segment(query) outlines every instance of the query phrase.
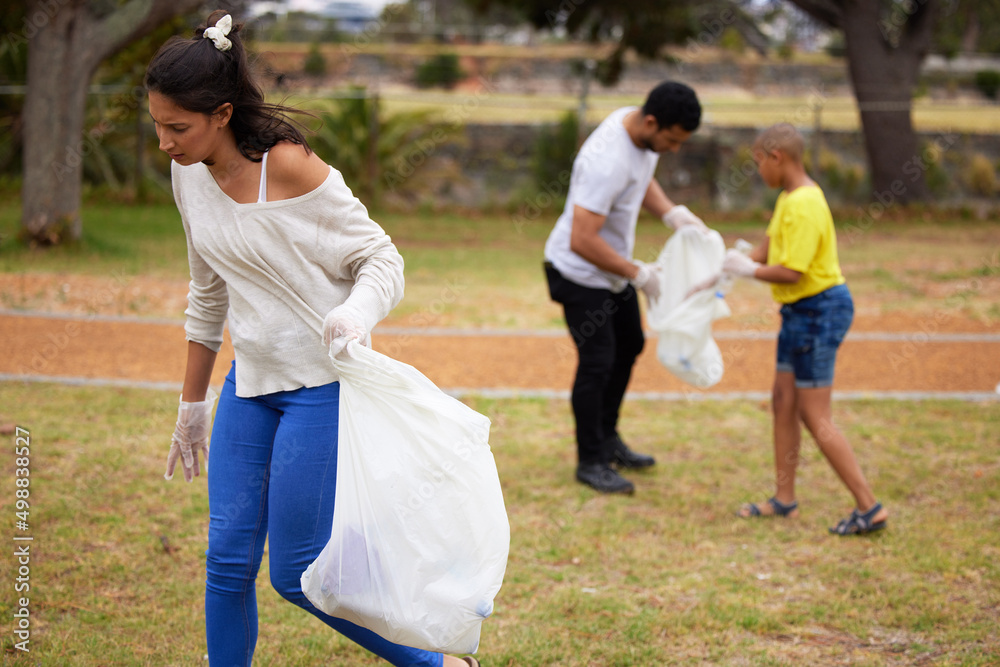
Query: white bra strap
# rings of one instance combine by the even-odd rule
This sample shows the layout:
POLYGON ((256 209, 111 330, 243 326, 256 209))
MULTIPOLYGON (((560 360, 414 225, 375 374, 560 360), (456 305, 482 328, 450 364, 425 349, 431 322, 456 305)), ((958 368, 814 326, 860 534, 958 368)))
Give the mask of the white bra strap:
POLYGON ((266 165, 268 153, 266 150, 262 156, 260 181, 258 203, 265 203, 267 200, 266 173, 266 165))

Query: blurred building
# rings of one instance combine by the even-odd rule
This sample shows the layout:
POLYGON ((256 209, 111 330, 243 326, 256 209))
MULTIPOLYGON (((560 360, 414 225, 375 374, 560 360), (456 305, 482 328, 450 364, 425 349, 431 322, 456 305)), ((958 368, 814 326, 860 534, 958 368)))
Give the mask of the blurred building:
POLYGON ((331 0, 290 0, 286 2, 267 0, 251 3, 249 7, 249 16, 258 17, 269 14, 279 17, 284 17, 291 13, 307 14, 315 17, 319 26, 330 20, 336 21, 337 31, 345 33, 361 33, 368 24, 378 18, 383 3, 369 3, 357 1, 331 0))

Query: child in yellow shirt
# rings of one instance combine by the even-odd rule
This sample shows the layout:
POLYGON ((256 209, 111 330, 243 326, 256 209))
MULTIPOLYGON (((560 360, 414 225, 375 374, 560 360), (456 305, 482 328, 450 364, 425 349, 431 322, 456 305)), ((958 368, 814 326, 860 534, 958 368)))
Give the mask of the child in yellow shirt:
POLYGON ((777 361, 772 398, 776 479, 776 494, 763 504, 744 504, 739 513, 741 517, 780 516, 798 516, 795 483, 801 436, 800 421, 809 430, 826 459, 854 497, 857 509, 829 531, 839 535, 860 535, 885 528, 889 513, 877 502, 848 441, 831 420, 831 399, 836 353, 853 320, 853 301, 839 266, 833 218, 822 191, 809 177, 802 162, 804 142, 800 132, 785 122, 764 130, 756 140, 752 151, 760 174, 767 186, 782 188, 764 241, 747 256, 730 249, 723 265, 724 272, 771 282, 773 296, 781 305, 782 325, 777 344, 777 361))

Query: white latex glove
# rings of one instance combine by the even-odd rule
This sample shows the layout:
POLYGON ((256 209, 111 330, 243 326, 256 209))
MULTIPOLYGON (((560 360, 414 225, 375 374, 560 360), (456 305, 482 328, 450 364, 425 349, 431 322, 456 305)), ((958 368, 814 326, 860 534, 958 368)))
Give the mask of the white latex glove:
POLYGON ((686 226, 693 226, 702 232, 710 230, 707 226, 698 216, 693 213, 685 205, 676 205, 661 217, 664 224, 674 230, 678 230, 686 226))
POLYGON ((724 272, 743 277, 753 277, 756 269, 762 265, 749 257, 738 250, 734 249, 729 249, 726 253, 722 267, 724 272))
POLYGON ((209 453, 209 437, 211 429, 211 417, 216 395, 210 390, 208 395, 204 401, 196 402, 187 402, 180 400, 177 421, 168 454, 166 470, 164 477, 167 481, 172 479, 178 458, 181 459, 185 480, 191 482, 194 476, 200 476, 199 453, 201 451, 207 472, 209 453))
POLYGON ((346 303, 332 309, 324 320, 323 331, 323 340, 330 348, 329 353, 331 357, 337 356, 347 345, 350 340, 364 341, 368 335, 362 314, 346 303))
POLYGON ((635 278, 630 281, 635 287, 640 289, 645 293, 648 300, 654 301, 660 297, 660 282, 658 268, 654 265, 649 265, 638 261, 635 263, 639 266, 639 270, 635 278))

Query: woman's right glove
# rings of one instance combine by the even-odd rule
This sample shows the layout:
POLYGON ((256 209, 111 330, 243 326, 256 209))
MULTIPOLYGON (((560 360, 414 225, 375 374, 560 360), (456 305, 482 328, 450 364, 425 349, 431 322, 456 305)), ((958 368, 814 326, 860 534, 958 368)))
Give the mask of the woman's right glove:
POLYGON ((169 452, 164 477, 167 481, 172 479, 178 458, 181 459, 185 480, 191 482, 194 476, 200 475, 199 452, 203 455, 207 472, 212 411, 217 396, 210 390, 204 401, 196 402, 186 402, 181 400, 179 404, 178 417, 169 452))
POLYGON ((331 310, 325 318, 323 328, 323 339, 330 349, 329 353, 331 357, 337 356, 347 345, 350 340, 357 340, 363 344, 368 335, 368 332, 363 315, 349 303, 345 303, 331 310))

